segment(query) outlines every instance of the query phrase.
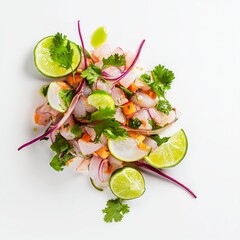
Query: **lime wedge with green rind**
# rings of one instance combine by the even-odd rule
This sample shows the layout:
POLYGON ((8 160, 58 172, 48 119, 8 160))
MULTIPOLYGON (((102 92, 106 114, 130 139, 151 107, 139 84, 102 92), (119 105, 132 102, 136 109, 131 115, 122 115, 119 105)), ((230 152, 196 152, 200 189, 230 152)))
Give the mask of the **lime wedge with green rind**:
POLYGON ((116 195, 118 198, 128 200, 140 197, 145 191, 145 183, 144 179, 142 175, 139 171, 134 168, 130 167, 123 167, 123 168, 116 170, 112 175, 110 179, 109 184, 110 188, 114 195, 116 195))
POLYGON ((108 108, 112 109, 113 111, 115 108, 115 106, 114 101, 111 95, 107 92, 103 90, 97 90, 88 96, 88 104, 92 105, 93 106, 98 109, 101 108, 101 109, 108 108))
POLYGON ((187 153, 188 145, 187 137, 183 129, 182 129, 176 133, 172 136, 170 138, 166 143, 164 143, 157 148, 147 156, 145 158, 146 162, 147 162, 151 165, 156 168, 168 168, 173 167, 180 163, 183 159, 187 153))
POLYGON ((53 61, 50 55, 50 53, 49 49, 52 43, 54 36, 49 36, 40 40, 37 44, 34 49, 34 62, 37 69, 44 75, 48 77, 54 78, 58 78, 63 77, 67 75, 73 71, 71 70, 76 70, 81 60, 81 55, 80 50, 78 45, 70 41, 70 45, 73 50, 72 68, 66 69, 62 67, 59 66, 59 63, 53 61))

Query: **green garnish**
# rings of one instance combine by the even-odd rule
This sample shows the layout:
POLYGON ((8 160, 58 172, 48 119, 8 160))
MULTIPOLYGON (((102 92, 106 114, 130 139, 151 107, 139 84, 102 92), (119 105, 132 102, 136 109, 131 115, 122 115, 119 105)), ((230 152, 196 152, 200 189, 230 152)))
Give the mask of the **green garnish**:
POLYGON ((101 211, 105 214, 104 219, 104 220, 106 223, 114 221, 117 222, 121 221, 123 217, 123 215, 129 212, 129 207, 127 204, 123 204, 121 200, 122 199, 116 198, 118 199, 112 199, 107 201, 106 207, 101 211))
POLYGON ((50 147, 52 150, 52 151, 56 152, 56 155, 55 155, 50 163, 50 166, 54 168, 57 171, 62 171, 63 169, 63 168, 68 161, 74 157, 74 156, 69 153, 69 152, 72 148, 71 144, 63 137, 62 137, 60 133, 58 133, 55 140, 50 147))
POLYGON ((135 129, 137 129, 141 126, 142 122, 137 118, 131 118, 130 120, 129 118, 128 125, 129 127, 135 129))
POLYGON ((74 94, 74 90, 70 90, 71 89, 67 90, 61 90, 60 89, 59 94, 62 99, 66 104, 67 109, 69 107, 71 103, 75 93, 74 94))
POLYGON ((64 68, 67 69, 72 68, 73 56, 74 52, 72 48, 71 47, 70 42, 65 35, 63 37, 62 33, 60 33, 58 32, 54 37, 52 41, 52 44, 49 49, 50 51, 50 55, 53 61, 59 63, 59 66, 64 68), (67 41, 67 45, 66 43, 67 41))
POLYGON ((101 69, 97 66, 91 63, 87 68, 87 69, 85 70, 81 73, 81 77, 85 78, 87 81, 87 82, 90 86, 100 78, 102 78, 102 77, 101 73, 102 75, 101 69))
POLYGON ((161 126, 157 125, 157 123, 152 119, 151 119, 148 121, 151 126, 152 126, 152 130, 154 130, 162 128, 161 126))
POLYGON ((103 58, 103 67, 102 67, 103 69, 107 67, 112 66, 118 67, 123 66, 126 64, 125 56, 124 55, 120 55, 116 53, 116 54, 109 56, 107 59, 103 58))
POLYGON ((154 140, 157 144, 159 146, 164 143, 168 141, 170 137, 166 137, 160 138, 160 136, 158 135, 153 135, 149 137, 154 140))
POLYGON ((93 127, 96 133, 96 136, 94 141, 96 144, 99 140, 102 134, 105 134, 108 139, 116 139, 120 137, 126 137, 127 135, 127 131, 121 127, 120 123, 117 120, 113 119, 106 119, 95 125, 93 127))
POLYGON ((90 122, 92 122, 108 119, 113 118, 114 115, 116 111, 115 109, 112 109, 108 107, 106 108, 99 108, 99 110, 93 113, 92 113, 91 117, 90 122))
POLYGON ((128 89, 122 86, 119 87, 124 91, 128 98, 130 98, 135 94, 132 92, 128 89))
POLYGON ((81 126, 77 124, 73 125, 70 129, 70 133, 74 134, 75 135, 75 139, 79 139, 82 135, 83 131, 81 126))
POLYGON ((160 99, 155 107, 158 111, 162 112, 168 115, 169 113, 172 109, 172 107, 168 100, 164 98, 160 98, 160 99))
POLYGON ((47 93, 49 85, 43 85, 40 90, 40 92, 45 98, 47 95, 47 93))

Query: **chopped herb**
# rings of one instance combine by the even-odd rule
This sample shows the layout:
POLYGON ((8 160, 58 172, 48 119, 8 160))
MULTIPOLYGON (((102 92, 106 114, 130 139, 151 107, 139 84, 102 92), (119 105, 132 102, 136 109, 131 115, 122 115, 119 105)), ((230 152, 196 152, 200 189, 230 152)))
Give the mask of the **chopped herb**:
POLYGON ((67 128, 71 125, 68 123, 63 125, 64 128, 67 128))
POLYGON ((160 99, 155 107, 156 107, 157 110, 164 113, 168 115, 169 113, 172 109, 172 107, 168 100, 164 98, 160 98, 160 99))
POLYGON ((88 69, 84 70, 81 74, 81 77, 85 78, 87 81, 87 82, 90 86, 100 78, 102 78, 102 74, 101 69, 97 66, 91 63, 87 68, 88 69))
POLYGON ((154 130, 162 128, 161 126, 157 125, 157 124, 152 118, 151 120, 150 118, 149 123, 152 127, 152 130, 154 130))
POLYGON ((154 142, 155 140, 158 146, 159 146, 164 143, 168 141, 170 137, 166 137, 160 138, 160 136, 158 135, 153 135, 149 137, 154 140, 154 142))
POLYGON ((40 90, 41 94, 45 97, 47 96, 47 90, 48 92, 49 85, 43 85, 40 90))
POLYGON ((141 126, 142 122, 137 118, 131 118, 130 120, 129 118, 128 125, 129 127, 135 129, 137 129, 141 126))
POLYGON ((70 133, 74 134, 75 135, 75 139, 77 139, 81 137, 83 132, 83 131, 80 125, 76 124, 74 125, 70 128, 70 133))
POLYGON ((39 140, 41 141, 46 141, 50 138, 49 137, 45 137, 41 139, 39 140))
POLYGON ((113 119, 107 119, 93 126, 94 129, 96 133, 96 136, 94 142, 99 142, 99 140, 102 134, 105 134, 107 138, 112 139, 116 139, 120 137, 125 137, 127 136, 127 132, 125 129, 121 128, 121 126, 117 120, 113 119))
POLYGON ((113 118, 114 115, 116 111, 108 107, 103 109, 101 108, 97 111, 93 113, 92 113, 90 121, 91 122, 103 120, 113 118))
POLYGON ((121 221, 123 217, 123 215, 129 212, 129 207, 127 204, 123 204, 121 200, 122 199, 116 198, 118 199, 112 199, 107 201, 106 208, 101 211, 105 214, 104 219, 104 220, 106 223, 114 221, 117 222, 121 221))
POLYGON ((73 90, 67 89, 69 90, 60 90, 59 93, 60 96, 66 104, 67 107, 69 107, 74 96, 74 90, 73 90))
POLYGON ((151 78, 148 74, 144 73, 146 74, 142 74, 140 77, 140 79, 144 82, 149 85, 151 82, 151 78))
POLYGON ((74 53, 73 49, 71 47, 70 42, 65 35, 63 37, 62 33, 60 33, 58 32, 54 37, 50 46, 50 55, 53 61, 59 64, 59 66, 64 68, 67 69, 71 68, 72 66, 73 53, 74 53))
POLYGON ((55 155, 50 163, 51 167, 52 167, 57 171, 61 171, 63 170, 63 166, 73 157, 69 152, 72 148, 71 144, 63 137, 62 137, 60 133, 58 133, 55 140, 50 147, 52 150, 52 151, 56 152, 56 155, 55 155))
POLYGON ((102 67, 103 69, 107 67, 112 66, 118 67, 123 66, 126 64, 125 56, 124 55, 120 55, 116 53, 116 54, 109 56, 107 59, 103 58, 103 67, 102 67))
POLYGON ((128 89, 122 86, 119 87, 124 91, 128 98, 130 98, 135 94, 132 92, 128 89))

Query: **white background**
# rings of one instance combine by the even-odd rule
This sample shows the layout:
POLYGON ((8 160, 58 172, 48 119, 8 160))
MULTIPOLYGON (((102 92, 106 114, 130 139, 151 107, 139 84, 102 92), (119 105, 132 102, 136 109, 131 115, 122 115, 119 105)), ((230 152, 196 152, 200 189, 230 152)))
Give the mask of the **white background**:
MULTIPOLYGON (((0 49, 1 113, 0 124, 1 128, 0 187, 0 239, 7 240, 119 239, 161 239, 196 240, 209 239, 213 240, 240 239, 240 175, 239 171, 240 151, 240 78, 240 0, 216 1, 212 0, 192 1, 162 1, 130 1, 68 0, 14 1, 8 0, 0 5, 0 49), (38 93, 40 86, 47 81, 36 70, 33 63, 33 48, 40 39, 48 35, 53 35, 58 31, 63 33, 78 44, 77 19, 81 20, 83 36, 88 50, 91 33, 98 27, 103 25, 107 27, 109 32, 108 40, 112 45, 135 51, 143 37, 147 40, 140 59, 147 67, 152 67, 160 63, 173 70, 176 78, 168 95, 173 105, 183 113, 176 128, 184 127, 189 140, 189 152, 181 164, 167 172, 190 187, 199 196, 196 200, 178 187, 157 177, 145 174, 147 191, 141 198, 128 202, 132 211, 125 216, 122 222, 109 224, 104 223, 101 211, 108 199, 113 197, 109 191, 99 192, 93 189, 86 174, 78 174, 71 168, 59 173, 50 168, 49 164, 52 154, 48 147, 48 143, 40 142, 17 153, 17 147, 34 136, 32 117, 35 107, 43 101, 38 93)), ((38 134, 44 130, 39 128, 38 134)))

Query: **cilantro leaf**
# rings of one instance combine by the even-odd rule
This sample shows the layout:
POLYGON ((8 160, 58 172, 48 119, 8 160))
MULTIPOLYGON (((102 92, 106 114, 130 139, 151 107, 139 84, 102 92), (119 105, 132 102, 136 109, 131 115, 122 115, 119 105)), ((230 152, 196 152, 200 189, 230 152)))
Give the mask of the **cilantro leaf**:
POLYGON ((148 74, 144 73, 146 74, 142 74, 140 77, 141 80, 149 85, 151 82, 151 78, 148 74))
POLYGON ((57 171, 61 171, 63 170, 63 166, 73 157, 69 152, 72 148, 71 144, 63 137, 58 133, 55 140, 50 147, 52 150, 56 152, 56 155, 55 155, 50 163, 51 167, 52 167, 57 171))
POLYGON ((43 85, 40 90, 43 96, 46 97, 47 95, 47 90, 48 92, 49 85, 43 85))
POLYGON ((117 222, 121 221, 123 217, 123 215, 129 212, 129 207, 127 204, 123 204, 119 198, 115 199, 112 199, 107 201, 106 208, 101 211, 105 214, 104 219, 104 220, 106 223, 114 221, 117 222))
POLYGON ((124 66, 126 63, 125 57, 124 55, 120 55, 117 53, 113 55, 112 55, 105 59, 104 57, 103 60, 103 69, 109 66, 113 66, 117 67, 124 66))
POLYGON ((89 85, 91 85, 95 82, 100 78, 102 78, 102 73, 100 68, 92 63, 87 67, 88 68, 81 73, 81 77, 85 78, 87 81, 89 85))
POLYGON ((121 127, 120 123, 117 120, 113 119, 107 119, 97 124, 93 127, 96 133, 96 136, 94 142, 98 142, 100 138, 103 133, 105 134, 107 138, 112 139, 116 139, 119 137, 126 137, 127 135, 127 131, 121 127))
POLYGON ((155 93, 159 96, 164 96, 166 90, 169 90, 171 86, 171 84, 175 77, 174 78, 174 73, 166 68, 162 65, 158 64, 160 65, 156 66, 152 72, 151 71, 152 75, 154 81, 151 83, 149 85, 155 93))
POLYGON ((69 154, 56 154, 53 158, 51 162, 50 161, 50 166, 56 170, 57 171, 62 171, 64 166, 65 166, 68 161, 73 158, 73 155, 69 154))
POLYGON ((128 125, 129 127, 135 129, 137 129, 141 126, 142 122, 137 118, 131 118, 130 120, 129 118, 128 125))
POLYGON ((113 118, 114 115, 116 111, 108 107, 106 108, 101 109, 103 108, 101 108, 97 111, 93 113, 92 113, 90 121, 91 122, 103 120, 113 118))
POLYGON ((73 90, 67 89, 69 90, 60 90, 59 93, 60 96, 66 104, 67 107, 69 107, 74 96, 74 90, 73 90))
POLYGON ((50 55, 53 61, 59 64, 59 66, 64 68, 67 69, 71 68, 72 63, 73 59, 73 54, 74 52, 72 48, 71 47, 70 42, 65 35, 63 37, 62 33, 60 33, 58 32, 54 37, 52 41, 52 43, 49 48, 50 52, 50 55))
POLYGON ((80 125, 76 124, 74 125, 70 128, 70 132, 75 135, 75 139, 77 139, 81 137, 83 132, 83 131, 80 125))
POLYGON ((159 146, 164 143, 168 141, 170 137, 166 137, 160 138, 160 136, 158 135, 153 135, 149 137, 154 140, 154 142, 155 140, 158 146, 159 146))
POLYGON ((162 112, 168 115, 169 113, 172 109, 172 107, 168 100, 164 98, 161 98, 158 102, 156 106, 155 107, 158 111, 162 112))
POLYGON ((152 118, 151 120, 150 118, 149 123, 152 127, 152 130, 154 130, 162 128, 161 126, 157 125, 157 124, 152 118))

